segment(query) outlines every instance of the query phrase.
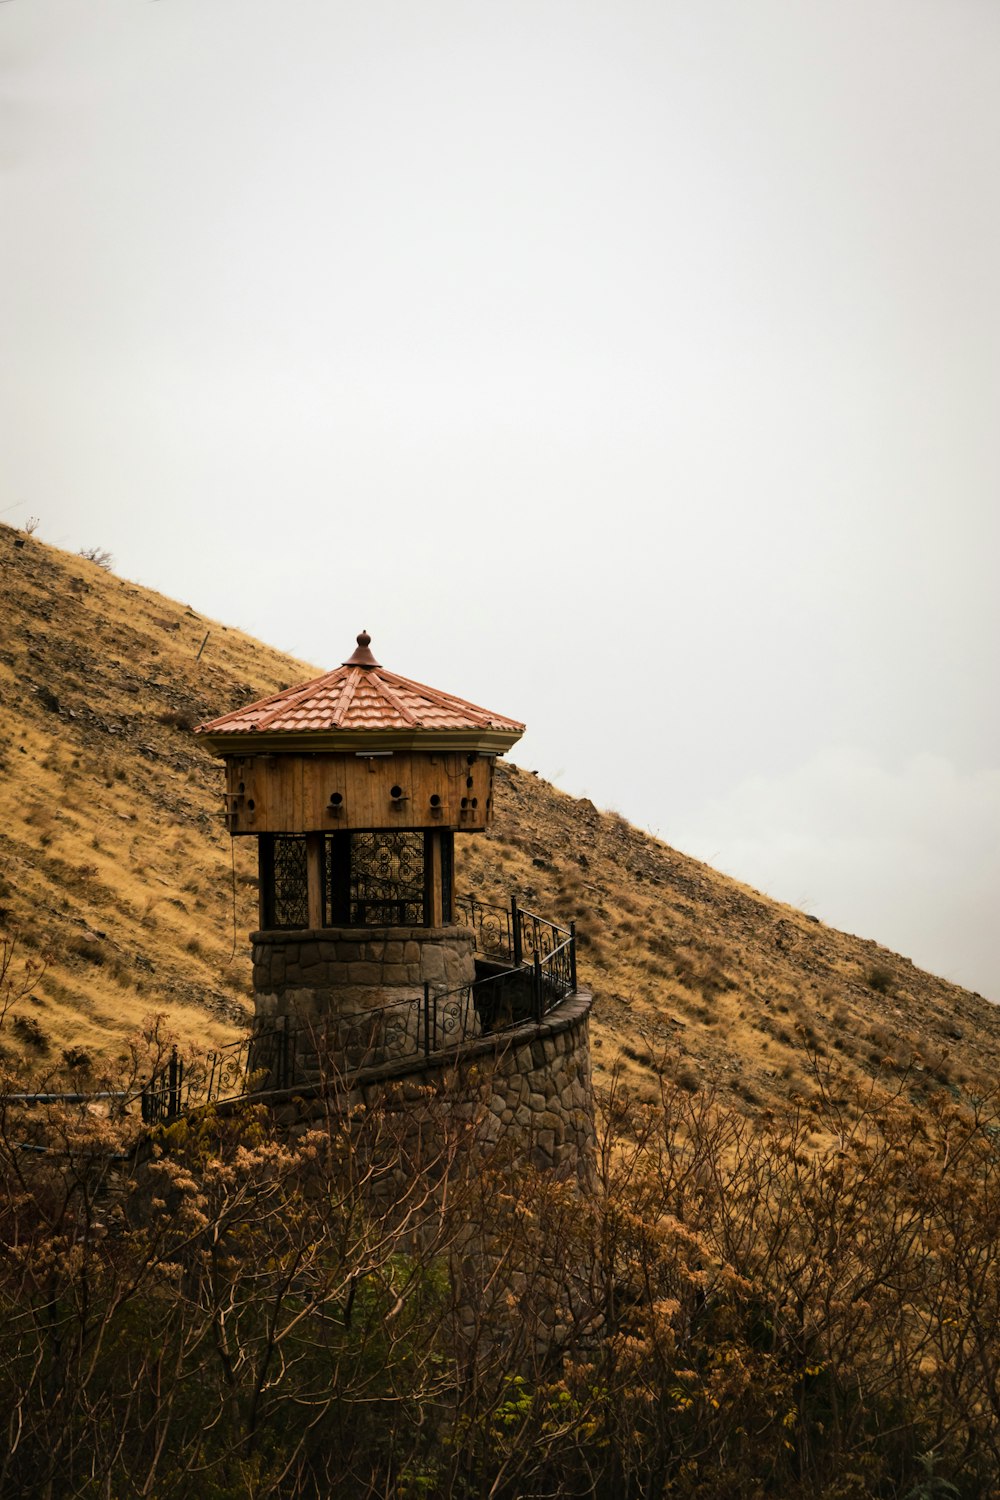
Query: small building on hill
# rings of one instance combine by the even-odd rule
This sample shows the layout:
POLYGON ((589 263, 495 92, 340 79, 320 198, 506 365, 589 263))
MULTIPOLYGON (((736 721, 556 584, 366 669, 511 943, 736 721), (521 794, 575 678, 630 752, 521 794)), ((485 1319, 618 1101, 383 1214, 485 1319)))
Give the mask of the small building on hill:
POLYGON ((225 821, 232 836, 257 840, 260 893, 259 930, 252 934, 255 1016, 253 1065, 273 1091, 371 1088, 390 1078, 438 1078, 476 1057, 493 1069, 492 1129, 523 1131, 535 1162, 585 1176, 594 1132, 587 1022, 591 998, 577 991, 575 932, 519 906, 491 906, 455 890, 454 836, 481 833, 492 820, 495 761, 522 736, 524 724, 389 671, 377 661, 365 632, 340 668, 206 723, 196 730, 225 762, 225 821))

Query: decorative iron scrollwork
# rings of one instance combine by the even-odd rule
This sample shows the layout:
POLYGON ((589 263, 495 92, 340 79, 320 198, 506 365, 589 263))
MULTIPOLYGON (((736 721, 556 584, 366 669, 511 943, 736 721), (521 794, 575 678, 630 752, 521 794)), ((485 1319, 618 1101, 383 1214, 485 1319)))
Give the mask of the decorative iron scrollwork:
POLYGON ((356 832, 351 837, 350 866, 349 919, 351 926, 422 926, 425 921, 425 869, 424 836, 419 832, 356 832))
MULTIPOLYGON (((403 1052, 410 1050, 407 1046, 409 1035, 407 1023, 407 1013, 398 1008, 394 1012, 386 1012, 383 1038, 386 1049, 395 1052, 403 1052)), ((407 1010, 412 1010, 412 1006, 408 1004, 407 1010)))
POLYGON ((508 952, 510 947, 508 931, 509 922, 504 920, 508 915, 504 912, 483 911, 478 924, 478 935, 483 952, 489 955, 501 951, 508 952))
POLYGON ((265 887, 265 905, 267 926, 276 929, 303 929, 309 926, 308 888, 305 837, 296 835, 276 835, 266 841, 261 839, 261 877, 265 887))
POLYGON ((227 1053, 220 1054, 214 1072, 214 1085, 218 1098, 231 1098, 247 1089, 253 1074, 258 1071, 262 1075, 261 1082, 266 1076, 266 1070, 261 1067, 259 1061, 255 1069, 251 1060, 253 1048, 242 1046, 227 1053))
MULTIPOLYGON (((462 1030, 464 1007, 462 1000, 449 1000, 443 1004, 438 1004, 437 1011, 438 1028, 445 1038, 449 1040, 462 1030)), ((467 993, 463 992, 463 1000, 467 993)))
POLYGON ((485 956, 492 958, 505 958, 513 963, 515 955, 511 927, 511 908, 485 903, 471 896, 461 897, 455 904, 454 915, 457 920, 472 929, 476 939, 477 950, 485 956))

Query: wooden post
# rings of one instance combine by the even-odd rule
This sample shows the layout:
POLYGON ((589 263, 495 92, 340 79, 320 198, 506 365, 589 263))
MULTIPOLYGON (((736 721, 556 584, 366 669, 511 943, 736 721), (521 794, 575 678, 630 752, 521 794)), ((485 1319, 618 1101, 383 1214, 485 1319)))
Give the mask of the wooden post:
POLYGON ((308 921, 310 929, 318 929, 324 926, 323 862, 324 838, 323 833, 306 833, 306 851, 308 906, 308 921))
POLYGON ((262 834, 257 836, 258 856, 258 892, 259 926, 262 931, 270 927, 274 873, 273 846, 273 834, 262 834))
POLYGON ((442 925, 456 923, 455 896, 454 834, 451 829, 443 829, 438 832, 441 856, 442 925))
POLYGON ((441 830, 435 829, 424 834, 429 846, 429 857, 426 864, 427 873, 426 877, 429 885, 429 926, 438 927, 443 926, 443 904, 441 830))

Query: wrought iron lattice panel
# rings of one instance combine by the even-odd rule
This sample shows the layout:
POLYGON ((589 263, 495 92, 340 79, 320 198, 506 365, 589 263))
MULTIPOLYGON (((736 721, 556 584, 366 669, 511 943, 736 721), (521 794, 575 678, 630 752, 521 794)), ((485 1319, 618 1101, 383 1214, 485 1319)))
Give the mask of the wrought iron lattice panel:
POLYGON ((271 883, 269 895, 270 926, 277 929, 303 929, 309 926, 308 882, 307 877, 306 842, 303 836, 277 835, 273 838, 271 858, 271 883))
POLYGON ((351 926, 423 926, 426 920, 426 884, 424 836, 421 832, 355 832, 351 837, 349 920, 351 926))
POLYGON ((440 836, 441 866, 442 923, 447 926, 453 921, 454 861, 454 833, 450 830, 444 830, 440 836))

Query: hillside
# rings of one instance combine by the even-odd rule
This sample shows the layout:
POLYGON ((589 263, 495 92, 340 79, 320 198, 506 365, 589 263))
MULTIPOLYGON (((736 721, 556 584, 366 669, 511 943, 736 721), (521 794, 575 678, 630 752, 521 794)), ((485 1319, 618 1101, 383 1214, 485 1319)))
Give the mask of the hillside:
MULTIPOLYGON (((70 1056, 110 1057, 143 1018, 160 1011, 184 1042, 206 1047, 234 1037, 251 1016, 247 934, 257 919, 252 851, 225 835, 221 819, 221 767, 189 733, 192 724, 306 677, 316 670, 87 561, 0 526, 0 935, 16 937, 19 959, 44 969, 16 1024, 16 1039, 51 1069, 70 1056)), ((919 971, 909 961, 741 886, 586 801, 572 799, 516 765, 500 765, 493 833, 459 841, 459 889, 501 901, 516 893, 541 913, 579 922, 582 979, 595 993, 593 1040, 599 1078, 620 1057, 628 1080, 641 1094, 663 1068, 693 1090, 711 1082, 752 1110, 811 1089, 811 1058, 838 1060, 844 1080, 901 1072, 916 1097, 945 1088, 971 1098, 993 1085, 1000 1062, 1000 1011, 978 996, 919 971)))

